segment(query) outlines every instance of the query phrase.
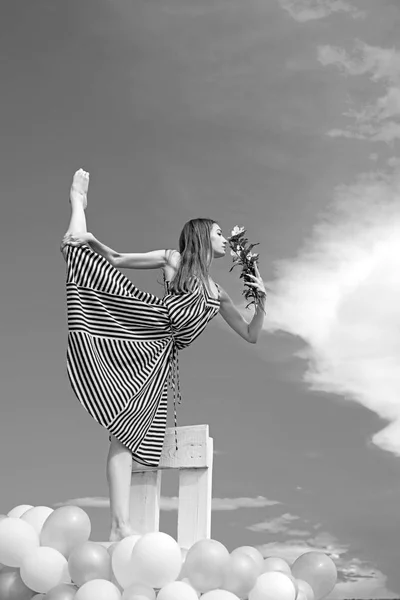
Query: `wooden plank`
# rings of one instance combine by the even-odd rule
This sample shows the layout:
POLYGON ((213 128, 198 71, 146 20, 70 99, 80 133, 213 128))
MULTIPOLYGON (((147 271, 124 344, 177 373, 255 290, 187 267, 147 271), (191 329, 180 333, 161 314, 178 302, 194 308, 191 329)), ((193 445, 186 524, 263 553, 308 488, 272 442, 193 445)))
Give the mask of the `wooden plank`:
POLYGON ((161 471, 157 470, 141 472, 132 473, 130 497, 130 521, 134 531, 140 534, 151 532, 159 531, 160 501, 161 479, 161 471))
POLYGON ((196 468, 192 469, 181 469, 179 475, 179 491, 178 524, 177 540, 180 546, 184 548, 189 548, 197 541, 211 537, 212 484, 213 444, 213 439, 208 437, 206 449, 206 457, 207 467, 200 469, 196 468))
MULTIPOLYGON (((209 425, 196 425, 194 426, 183 426, 177 428, 178 446, 178 451, 176 451, 175 428, 167 428, 166 433, 165 440, 158 469, 191 468, 206 468, 209 462, 209 458, 207 452, 207 441, 209 438, 209 425)), ((146 467, 135 464, 132 469, 132 473, 151 471, 155 469, 151 467, 146 467)))

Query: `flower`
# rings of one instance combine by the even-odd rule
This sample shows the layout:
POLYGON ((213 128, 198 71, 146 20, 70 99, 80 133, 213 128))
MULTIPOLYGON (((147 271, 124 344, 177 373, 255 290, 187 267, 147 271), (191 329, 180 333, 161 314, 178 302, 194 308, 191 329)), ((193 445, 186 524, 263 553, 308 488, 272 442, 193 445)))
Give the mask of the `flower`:
MULTIPOLYGON (((245 286, 252 280, 247 275, 255 275, 255 264, 258 260, 259 254, 253 253, 252 250, 257 244, 249 244, 247 238, 245 237, 246 231, 243 227, 235 226, 232 230, 231 235, 227 240, 231 249, 230 253, 233 258, 233 265, 230 270, 231 271, 238 265, 242 267, 242 271, 239 277, 244 279, 244 284, 245 286)), ((244 289, 242 293, 247 300, 251 299, 246 308, 253 304, 255 305, 259 304, 261 297, 261 292, 257 289, 249 286, 244 289)))
POLYGON ((241 234, 245 232, 245 231, 244 227, 235 226, 232 230, 231 235, 231 237, 234 237, 241 234))

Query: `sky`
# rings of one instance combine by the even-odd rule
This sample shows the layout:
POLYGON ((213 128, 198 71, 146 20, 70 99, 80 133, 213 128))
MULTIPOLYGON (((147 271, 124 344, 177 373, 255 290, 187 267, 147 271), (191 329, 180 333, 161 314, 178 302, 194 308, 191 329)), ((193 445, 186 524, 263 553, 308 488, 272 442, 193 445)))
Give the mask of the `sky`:
MULTIPOLYGON (((400 528, 400 384, 399 372, 400 160, 398 154, 400 134, 400 6, 397 0, 190 0, 35 0, 3 0, 0 23, 1 132, 0 325, 1 416, 0 421, 0 514, 22 504, 56 507, 71 502, 83 507, 92 519, 92 540, 107 540, 109 521, 105 466, 108 449, 108 433, 93 421, 75 399, 66 377, 66 338, 65 265, 58 248, 69 219, 68 192, 73 172, 82 166, 91 176, 87 215, 89 230, 117 251, 132 252, 175 247, 184 222, 199 216, 214 218, 227 236, 235 225, 244 226, 251 242, 259 242, 260 271, 269 289, 267 315, 257 346, 245 343, 218 315, 194 345, 180 353, 181 392, 180 424, 208 423, 215 443, 212 536, 231 550, 240 545, 255 545, 267 556, 281 556, 291 562, 310 548, 328 553, 338 566, 339 580, 329 599, 399 597, 398 541, 400 528)), ((212 275, 245 313, 241 284, 228 256, 213 265, 212 275)), ((161 521, 162 531, 175 535, 177 474, 165 473, 161 521)), ((125 271, 138 287, 162 296, 159 271, 125 271)))

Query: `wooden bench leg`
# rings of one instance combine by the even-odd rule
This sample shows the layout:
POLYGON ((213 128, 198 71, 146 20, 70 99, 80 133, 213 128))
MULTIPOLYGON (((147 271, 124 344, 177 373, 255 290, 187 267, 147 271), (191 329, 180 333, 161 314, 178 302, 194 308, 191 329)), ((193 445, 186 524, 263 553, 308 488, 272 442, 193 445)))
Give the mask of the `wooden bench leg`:
POLYGON ((209 539, 211 535, 212 472, 213 458, 213 439, 208 437, 207 444, 207 461, 208 467, 204 468, 186 468, 180 469, 179 476, 179 496, 178 519, 178 542, 181 547, 186 548, 190 548, 195 542, 205 538, 209 539))
POLYGON ((137 472, 132 473, 131 485, 130 508, 130 518, 131 524, 135 531, 142 534, 159 531, 160 500, 161 480, 161 470, 137 472))

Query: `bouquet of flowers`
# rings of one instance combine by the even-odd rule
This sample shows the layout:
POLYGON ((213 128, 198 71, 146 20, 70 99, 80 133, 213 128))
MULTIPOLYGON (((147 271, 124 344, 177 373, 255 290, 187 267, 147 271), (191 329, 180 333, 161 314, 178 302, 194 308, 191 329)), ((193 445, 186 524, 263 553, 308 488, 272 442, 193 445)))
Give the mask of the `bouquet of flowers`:
MULTIPOLYGON (((231 236, 227 238, 229 244, 231 249, 231 255, 233 258, 233 265, 230 269, 230 273, 236 266, 241 266, 241 271, 240 278, 244 279, 244 285, 248 282, 253 281, 248 275, 256 276, 255 265, 260 255, 252 252, 253 248, 259 244, 257 243, 251 245, 246 237, 245 238, 246 231, 243 227, 235 226, 231 232, 231 236)), ((261 295, 260 291, 258 289, 251 287, 247 287, 242 292, 246 300, 250 300, 246 306, 246 309, 253 304, 256 305, 260 303, 261 295)))

